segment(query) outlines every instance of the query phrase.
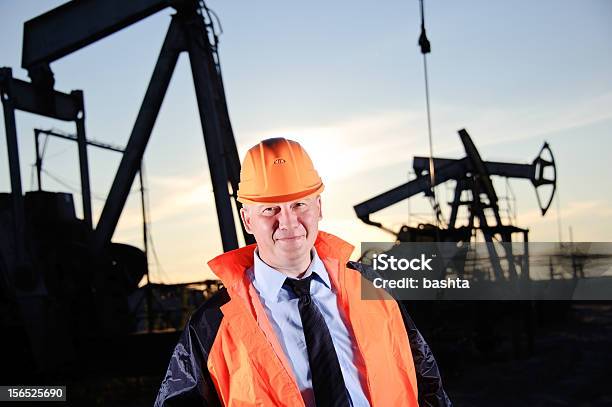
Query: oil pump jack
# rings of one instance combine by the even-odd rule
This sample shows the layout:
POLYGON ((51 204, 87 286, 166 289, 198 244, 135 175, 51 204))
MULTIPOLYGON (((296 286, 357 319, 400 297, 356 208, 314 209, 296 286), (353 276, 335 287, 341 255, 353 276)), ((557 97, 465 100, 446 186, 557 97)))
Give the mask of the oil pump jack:
MULTIPOLYGON (((199 0, 77 0, 69 2, 24 23, 22 66, 28 71, 30 82, 14 78, 11 68, 0 68, 0 92, 3 108, 11 184, 11 193, 0 194, 0 297, 1 323, 15 343, 5 345, 7 366, 12 359, 24 369, 49 370, 70 361, 87 359, 83 355, 92 354, 87 345, 92 338, 122 338, 128 333, 127 295, 134 290, 148 266, 141 250, 110 242, 134 180, 180 54, 186 52, 189 58, 215 200, 223 249, 227 251, 239 247, 231 201, 238 187, 240 165, 225 98, 217 50, 217 39, 209 9, 199 0), (50 67, 51 63, 167 8, 175 9, 166 36, 111 188, 97 224, 92 218, 91 199, 83 91, 78 90, 66 93, 54 89, 54 75, 50 67), (76 218, 72 194, 38 191, 22 193, 15 111, 23 111, 75 124, 79 156, 83 219, 76 218)), ((243 231, 245 242, 250 243, 252 238, 243 231)), ((235 201, 235 209, 242 206, 235 201)))
MULTIPOLYGON (((508 278, 513 279, 517 276, 511 245, 503 245, 512 242, 512 234, 523 234, 524 250, 528 254, 528 230, 509 224, 504 224, 500 215, 497 195, 490 177, 494 175, 510 178, 520 178, 530 180, 536 189, 536 195, 543 216, 552 202, 556 187, 556 168, 553 153, 546 142, 531 164, 520 164, 483 161, 468 132, 464 128, 458 131, 466 156, 461 159, 433 158, 433 145, 431 124, 427 54, 431 53, 431 44, 427 36, 425 25, 424 0, 419 0, 420 8, 420 34, 418 41, 423 60, 429 148, 430 157, 415 157, 413 167, 417 178, 354 206, 357 217, 365 223, 382 229, 393 234, 398 242, 455 242, 469 243, 477 229, 483 234, 496 280, 506 279, 493 240, 501 241, 508 260, 508 278), (416 227, 404 225, 396 232, 369 218, 371 214, 409 198, 421 193, 432 200, 436 218, 436 224, 421 224, 416 227), (448 222, 443 222, 441 210, 435 190, 436 186, 448 181, 455 181, 454 199, 451 203, 451 213, 448 222), (468 214, 468 225, 458 225, 456 220, 461 206, 467 206, 468 214), (552 186, 549 198, 543 201, 539 190, 546 186, 552 186), (488 214, 492 214, 492 224, 490 224, 488 214), (447 227, 440 227, 442 223, 446 223, 447 227)), ((529 277, 527 256, 523 256, 521 275, 524 279, 529 277)), ((460 250, 463 255, 468 253, 464 250, 460 250)))
MULTIPOLYGON (((458 242, 469 243, 475 231, 481 232, 486 242, 493 271, 497 280, 517 277, 511 246, 502 243, 510 243, 514 234, 522 234, 525 250, 528 250, 528 230, 509 224, 503 223, 498 204, 498 196, 491 180, 491 176, 524 179, 530 180, 534 187, 541 212, 544 216, 552 202, 556 188, 556 166, 554 157, 548 143, 544 143, 536 158, 529 164, 483 161, 470 136, 465 129, 460 129, 458 133, 467 155, 463 159, 432 158, 435 174, 435 185, 431 183, 429 157, 414 157, 413 166, 417 178, 354 206, 357 215, 364 223, 378 227, 395 235, 398 242, 458 242), (394 231, 369 218, 371 214, 421 193, 427 196, 433 195, 432 188, 448 181, 455 181, 454 199, 451 203, 451 212, 445 228, 432 224, 421 224, 416 227, 404 225, 398 231, 394 231), (493 240, 501 242, 508 259, 508 276, 503 272, 493 240), (457 216, 461 206, 468 207, 468 225, 458 225, 457 216), (544 197, 544 188, 548 188, 549 197, 544 197)), ((521 277, 528 278, 528 268, 522 266, 521 277)))

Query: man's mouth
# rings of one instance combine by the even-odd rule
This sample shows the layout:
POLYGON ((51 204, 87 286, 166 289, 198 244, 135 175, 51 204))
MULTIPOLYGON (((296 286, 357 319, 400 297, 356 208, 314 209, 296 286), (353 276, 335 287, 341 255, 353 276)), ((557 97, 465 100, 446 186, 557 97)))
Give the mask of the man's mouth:
POLYGON ((293 241, 298 240, 304 237, 303 235, 298 235, 296 236, 292 236, 286 237, 276 238, 277 241, 293 241))

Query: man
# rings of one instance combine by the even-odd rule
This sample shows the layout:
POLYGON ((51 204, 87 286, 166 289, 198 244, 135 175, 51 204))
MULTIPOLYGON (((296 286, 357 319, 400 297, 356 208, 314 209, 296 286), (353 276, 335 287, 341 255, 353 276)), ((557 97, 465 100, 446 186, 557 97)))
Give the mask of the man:
POLYGON ((429 348, 401 304, 392 299, 361 300, 362 273, 371 276, 372 270, 358 263, 348 261, 354 247, 339 238, 318 230, 318 222, 322 219, 321 196, 324 186, 307 153, 297 142, 280 138, 263 141, 249 150, 242 166, 238 200, 242 203, 241 218, 247 232, 253 234, 257 243, 219 256, 208 263, 225 287, 194 313, 173 353, 168 370, 157 397, 156 406, 216 405, 235 406, 418 406, 448 406, 450 402, 443 389, 437 366, 429 348))

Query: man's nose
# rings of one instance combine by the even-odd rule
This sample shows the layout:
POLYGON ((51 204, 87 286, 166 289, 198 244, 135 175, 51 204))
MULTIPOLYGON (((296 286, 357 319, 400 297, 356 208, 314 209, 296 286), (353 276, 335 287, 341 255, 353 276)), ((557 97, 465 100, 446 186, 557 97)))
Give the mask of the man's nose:
POLYGON ((279 228, 284 229, 291 229, 297 227, 299 223, 297 215, 291 210, 281 210, 279 214, 279 219, 278 217, 279 224, 279 228))

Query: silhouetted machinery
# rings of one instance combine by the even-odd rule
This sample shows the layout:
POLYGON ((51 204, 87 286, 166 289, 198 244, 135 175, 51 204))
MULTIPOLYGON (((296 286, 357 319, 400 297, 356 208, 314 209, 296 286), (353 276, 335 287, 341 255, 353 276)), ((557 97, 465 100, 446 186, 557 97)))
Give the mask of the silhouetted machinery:
MULTIPOLYGON (((1 358, 8 374, 16 380, 17 369, 48 371, 71 361, 95 359, 104 362, 104 347, 95 349, 90 346, 92 341, 124 337, 130 330, 128 314, 128 296, 136 290, 138 283, 147 271, 147 261, 142 249, 110 242, 142 161, 143 155, 180 54, 188 52, 215 200, 223 250, 238 248, 235 220, 241 205, 235 201, 235 213, 231 201, 238 187, 240 164, 226 104, 217 51, 217 39, 209 9, 199 0, 79 0, 69 2, 24 23, 22 67, 28 70, 31 82, 15 79, 10 68, 0 68, 0 94, 3 107, 11 185, 11 193, 0 194, 0 319, 4 339, 1 358), (97 224, 93 221, 87 147, 83 91, 65 93, 54 89, 54 76, 49 64, 168 7, 175 9, 155 67, 127 144, 110 191, 97 224), (15 111, 19 110, 75 124, 79 156, 83 219, 77 218, 71 194, 36 191, 23 194, 21 180, 15 111)), ((245 242, 250 243, 252 237, 243 231, 245 242)))
MULTIPOLYGON (((492 182, 491 176, 530 180, 534 186, 542 215, 549 209, 556 189, 556 169, 554 157, 548 144, 544 143, 536 158, 529 164, 483 161, 467 131, 462 129, 459 134, 466 153, 466 157, 459 159, 437 158, 414 157, 413 166, 417 178, 359 204, 354 207, 357 215, 363 222, 380 228, 393 234, 398 242, 471 242, 479 231, 486 242, 487 255, 483 253, 481 266, 487 264, 492 273, 481 273, 477 276, 465 268, 470 244, 459 245, 452 262, 454 269, 442 271, 446 273, 452 272, 471 280, 518 281, 529 279, 529 261, 528 230, 503 221, 498 203, 499 199, 492 182), (421 224, 416 227, 403 225, 397 232, 369 218, 371 214, 421 193, 433 199, 432 177, 434 186, 449 182, 455 183, 450 215, 448 220, 442 219, 440 208, 433 204, 438 224, 421 224), (511 242, 515 234, 522 235, 523 249, 521 255, 515 255, 511 242), (460 224, 458 213, 462 207, 467 209, 467 224, 460 224), (429 174, 432 163, 435 176, 429 174)), ((521 301, 482 302, 478 301, 427 301, 420 300, 407 302, 413 317, 428 339, 447 355, 444 363, 450 363, 470 347, 486 354, 500 348, 504 338, 510 338, 516 358, 520 356, 525 349, 531 354, 534 348, 534 329, 536 312, 531 302, 521 301)), ((554 313, 563 312, 556 307, 554 313)))
MULTIPOLYGON (((399 242, 470 242, 475 231, 480 230, 486 242, 511 242, 514 234, 521 234, 527 250, 528 230, 509 224, 503 224, 498 204, 498 197, 491 180, 491 175, 530 180, 534 186, 542 215, 546 213, 552 201, 556 188, 556 167, 550 146, 545 142, 532 164, 525 164, 483 161, 468 133, 464 128, 458 132, 467 156, 461 159, 433 158, 434 174, 434 186, 450 181, 455 181, 454 200, 450 202, 451 212, 445 227, 431 224, 421 224, 416 227, 404 225, 396 232, 369 218, 371 214, 421 193, 429 197, 433 195, 430 171, 430 159, 426 157, 415 157, 413 163, 416 178, 402 185, 359 204, 353 207, 357 215, 366 224, 375 226, 394 234, 399 242), (468 225, 458 225, 458 212, 462 206, 468 207, 468 225), (548 198, 543 197, 543 188, 548 188, 548 198)), ((487 244, 488 249, 496 279, 501 279, 505 277, 493 244, 487 244)), ((509 266, 509 278, 516 277, 515 263, 510 247, 504 246, 509 266)), ((438 207, 436 216, 441 217, 438 207)))

